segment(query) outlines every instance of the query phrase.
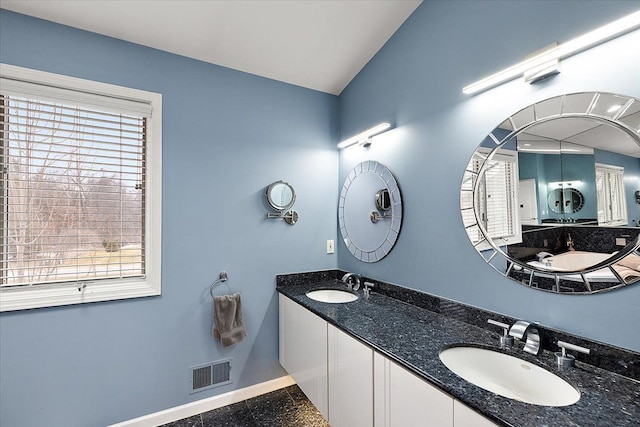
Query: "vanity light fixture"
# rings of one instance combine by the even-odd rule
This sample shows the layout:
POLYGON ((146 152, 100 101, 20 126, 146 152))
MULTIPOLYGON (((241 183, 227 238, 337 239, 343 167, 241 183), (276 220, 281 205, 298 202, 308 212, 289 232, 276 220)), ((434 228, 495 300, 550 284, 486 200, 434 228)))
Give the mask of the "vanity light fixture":
POLYGON ((530 74, 532 69, 537 71, 532 74, 537 75, 540 69, 545 69, 547 64, 552 64, 557 61, 632 31, 640 28, 640 10, 590 32, 536 55, 469 85, 463 88, 463 94, 474 94, 513 79, 525 73, 530 74))
POLYGON ((337 148, 345 148, 354 144, 359 143, 365 146, 369 146, 371 143, 370 138, 389 129, 392 126, 388 123, 384 122, 377 125, 364 131, 337 144, 337 148))

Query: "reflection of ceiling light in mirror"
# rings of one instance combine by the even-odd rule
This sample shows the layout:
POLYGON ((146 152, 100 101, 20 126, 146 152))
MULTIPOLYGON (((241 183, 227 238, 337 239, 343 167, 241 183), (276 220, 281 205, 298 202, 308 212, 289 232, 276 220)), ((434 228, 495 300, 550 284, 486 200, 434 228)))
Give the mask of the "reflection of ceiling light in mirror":
POLYGON ((358 134, 343 141, 338 144, 338 148, 344 148, 357 143, 361 143, 365 146, 369 146, 371 143, 371 137, 387 130, 392 126, 390 124, 385 122, 386 123, 381 123, 358 134))
POLYGON ((549 182, 548 185, 550 187, 574 187, 579 186, 582 184, 582 180, 578 180, 574 181, 570 181, 554 182, 549 182))
POLYGON ((514 78, 532 69, 540 66, 556 59, 562 59, 634 30, 640 27, 640 11, 636 12, 560 45, 554 48, 527 59, 485 78, 463 88, 464 94, 471 94, 479 92, 514 78))

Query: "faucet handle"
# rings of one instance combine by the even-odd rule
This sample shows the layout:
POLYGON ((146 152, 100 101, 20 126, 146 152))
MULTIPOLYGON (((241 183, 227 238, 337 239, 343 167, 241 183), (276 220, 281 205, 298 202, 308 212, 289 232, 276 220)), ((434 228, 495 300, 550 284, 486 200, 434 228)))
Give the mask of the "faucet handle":
POLYGON ((558 367, 560 370, 572 367, 575 361, 575 357, 566 353, 567 350, 570 350, 586 354, 590 354, 590 349, 573 344, 562 341, 558 341, 557 344, 561 349, 561 352, 556 352, 555 354, 558 367))
POLYGON ((510 326, 507 324, 493 320, 492 318, 487 320, 488 323, 499 327, 503 329, 503 334, 499 338, 499 342, 500 348, 505 348, 513 346, 514 340, 513 336, 509 336, 509 330, 510 326))
POLYGON ((363 290, 365 298, 366 299, 368 299, 369 298, 371 289, 374 287, 374 284, 370 282, 365 281, 363 285, 364 286, 364 290, 363 290))

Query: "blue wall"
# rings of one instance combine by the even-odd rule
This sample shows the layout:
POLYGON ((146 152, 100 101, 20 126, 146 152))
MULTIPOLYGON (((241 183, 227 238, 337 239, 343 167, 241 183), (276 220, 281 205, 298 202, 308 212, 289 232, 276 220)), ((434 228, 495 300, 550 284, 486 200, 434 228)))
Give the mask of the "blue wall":
POLYGON ((276 273, 332 268, 337 265, 337 255, 326 255, 326 239, 335 239, 337 227, 337 97, 262 78, 4 11, 0 13, 0 62, 162 93, 163 97, 163 276, 162 297, 6 313, 0 314, 0 426, 104 426, 286 375, 278 362, 276 273), (224 349, 210 338, 212 303, 207 287, 225 269, 231 278, 217 289, 218 294, 241 291, 248 338, 232 349, 224 349), (293 227, 280 220, 264 220, 267 209, 262 197, 266 186, 278 179, 290 181, 298 193, 295 207, 301 218, 293 227), (189 395, 189 367, 232 356, 232 385, 189 395))
POLYGON ((537 187, 538 207, 538 217, 542 220, 550 218, 556 219, 565 217, 575 219, 595 219, 597 215, 597 202, 595 186, 595 168, 593 155, 583 155, 565 154, 561 155, 528 153, 520 152, 518 157, 519 167, 519 179, 535 179, 537 187), (584 195, 584 204, 580 211, 572 214, 556 213, 551 210, 548 205, 548 195, 551 190, 549 183, 563 181, 581 181, 573 186, 584 195))
POLYGON ((460 93, 462 86, 522 58, 527 53, 556 40, 566 40, 638 8, 636 2, 488 2, 426 1, 338 98, 4 11, 0 12, 0 62, 163 93, 164 106, 163 225, 163 292, 162 297, 0 314, 0 426, 31 425, 97 426, 117 422, 268 380, 284 374, 277 361, 277 301, 274 286, 276 273, 340 267, 492 310, 524 318, 630 349, 640 350, 638 331, 640 286, 590 297, 553 296, 519 286, 501 277, 476 254, 463 231, 459 211, 459 191, 463 171, 475 147, 502 119, 535 101, 562 93, 584 90, 605 90, 640 97, 640 56, 627 55, 640 45, 640 31, 564 61, 562 75, 534 87, 515 81, 471 98, 460 93), (379 160, 392 169, 403 192, 404 223, 396 248, 378 264, 357 262, 340 243, 337 256, 324 254, 326 239, 337 238, 337 192, 350 168, 364 159, 379 160), (209 338, 211 307, 208 286, 224 268, 231 278, 219 291, 241 291, 249 337, 235 348, 223 350, 209 338), (297 188, 300 222, 291 228, 282 221, 265 221, 262 193, 268 184, 281 178, 290 181, 297 188), (188 366, 233 356, 232 385, 192 395, 188 395, 188 366), (338 130, 346 136, 389 119, 397 128, 380 136, 367 152, 354 147, 337 153, 338 130))
POLYGON ((463 228, 459 208, 459 193, 463 172, 474 150, 487 134, 507 117, 532 103, 565 93, 598 90, 625 94, 640 98, 640 30, 562 61, 560 75, 536 85, 528 85, 517 79, 475 96, 464 95, 460 89, 466 85, 520 60, 527 54, 557 40, 563 42, 639 9, 638 1, 548 1, 425 1, 351 83, 340 97, 340 134, 346 137, 382 121, 392 121, 396 128, 377 137, 369 150, 353 147, 340 151, 340 183, 354 165, 365 159, 379 160, 393 171, 402 191, 404 218, 397 245, 386 258, 375 264, 362 263, 350 255, 341 242, 338 246, 341 268, 502 313, 630 349, 640 350, 640 336, 637 332, 640 314, 636 304, 640 299, 640 285, 594 296, 559 296, 527 288, 502 277, 483 261, 470 244, 463 228))

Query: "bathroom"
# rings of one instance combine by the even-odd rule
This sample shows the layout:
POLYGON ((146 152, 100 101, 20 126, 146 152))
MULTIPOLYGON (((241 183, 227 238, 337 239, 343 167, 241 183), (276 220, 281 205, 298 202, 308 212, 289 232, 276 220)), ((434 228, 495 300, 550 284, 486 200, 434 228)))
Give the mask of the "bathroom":
POLYGON ((99 426, 110 425, 286 377, 278 359, 278 301, 276 274, 340 269, 542 325, 639 353, 639 284, 595 295, 558 295, 518 286, 489 267, 469 242, 460 215, 460 188, 465 168, 478 144, 506 117, 537 101, 566 93, 597 90, 640 98, 639 30, 563 60, 559 75, 533 86, 516 79, 474 96, 462 94, 462 87, 522 59, 527 54, 556 41, 565 41, 638 10, 638 1, 446 1, 423 1, 392 37, 338 96, 299 87, 0 9, 0 63, 161 93, 163 98, 162 221, 162 290, 159 296, 0 313, 0 426, 99 426), (402 230, 392 251, 378 263, 364 263, 354 258, 341 241, 337 213, 341 185, 351 169, 364 160, 376 160, 388 166, 397 179, 403 198, 402 230), (209 286, 223 269, 230 276, 215 292, 241 292, 248 337, 230 349, 210 339, 211 305, 209 286), (264 187, 280 179, 290 182, 296 190, 297 223, 291 227, 283 221, 265 220, 264 187), (189 368, 198 364, 232 358, 231 383, 197 393, 189 393, 189 368), (371 147, 337 150, 336 142, 380 122, 393 122, 393 129, 375 137, 371 147), (335 253, 327 255, 327 240, 335 241, 335 253))

